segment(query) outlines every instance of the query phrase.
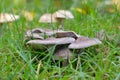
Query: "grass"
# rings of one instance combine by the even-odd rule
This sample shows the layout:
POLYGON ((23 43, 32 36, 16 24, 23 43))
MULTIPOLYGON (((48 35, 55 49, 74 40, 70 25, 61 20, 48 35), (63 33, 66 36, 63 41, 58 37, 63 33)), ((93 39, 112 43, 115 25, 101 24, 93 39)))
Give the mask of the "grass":
MULTIPOLYGON (((23 40, 24 38, 25 31, 36 27, 44 27, 51 28, 44 24, 38 23, 38 20, 40 16, 44 13, 51 12, 53 12, 57 10, 57 8, 54 8, 54 1, 45 0, 47 1, 46 3, 41 0, 37 0, 25 3, 19 2, 19 4, 17 5, 9 0, 2 0, 4 1, 0 1, 0 12, 4 12, 13 13, 17 14, 21 16, 20 20, 17 21, 12 23, 7 23, 3 24, 3 27, 2 34, 0 37, 0 79, 3 80, 21 80, 19 79, 26 80, 78 80, 120 80, 120 44, 119 46, 120 35, 118 27, 120 22, 119 16, 120 12, 116 11, 114 13, 102 12, 96 9, 94 5, 90 4, 94 4, 94 0, 90 0, 92 1, 92 3, 88 1, 88 3, 84 5, 89 7, 90 11, 85 15, 73 10, 72 11, 76 19, 72 20, 66 20, 64 24, 65 28, 65 30, 72 30, 81 35, 90 37, 91 38, 95 37, 96 33, 102 30, 105 30, 106 35, 113 39, 108 39, 108 38, 102 41, 102 44, 98 46, 94 46, 86 49, 75 58, 71 60, 69 65, 66 67, 62 67, 61 69, 57 63, 53 63, 51 62, 52 58, 51 53, 52 55, 52 49, 50 53, 51 54, 45 54, 45 51, 36 51, 26 48, 25 43, 23 40), (27 21, 23 16, 21 12, 21 10, 33 11, 36 15, 33 21, 27 21), (43 6, 43 4, 45 5, 47 6, 43 6)), ((62 3, 63 5, 64 6, 58 8, 67 9, 65 8, 69 9, 66 5, 62 3)), ((55 24, 50 26, 56 28, 55 24)), ((79 7, 79 5, 74 5, 79 7)), ((18 1, 20 0, 15 0, 18 1)))

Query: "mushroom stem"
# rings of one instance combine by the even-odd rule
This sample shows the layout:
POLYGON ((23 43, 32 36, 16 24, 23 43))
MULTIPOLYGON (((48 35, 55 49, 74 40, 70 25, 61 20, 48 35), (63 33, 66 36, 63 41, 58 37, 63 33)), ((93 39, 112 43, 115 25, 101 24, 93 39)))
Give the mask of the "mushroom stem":
POLYGON ((64 21, 63 23, 64 19, 60 18, 57 18, 58 24, 58 30, 63 30, 64 29, 63 27, 64 21))
POLYGON ((0 37, 2 34, 3 28, 3 24, 0 24, 0 37))
POLYGON ((49 23, 48 22, 48 27, 50 27, 50 29, 54 30, 53 22, 49 23))
POLYGON ((51 28, 51 24, 53 23, 47 23, 47 26, 51 28))
POLYGON ((70 59, 69 57, 68 59, 67 59, 62 62, 62 66, 64 67, 68 66, 70 59))

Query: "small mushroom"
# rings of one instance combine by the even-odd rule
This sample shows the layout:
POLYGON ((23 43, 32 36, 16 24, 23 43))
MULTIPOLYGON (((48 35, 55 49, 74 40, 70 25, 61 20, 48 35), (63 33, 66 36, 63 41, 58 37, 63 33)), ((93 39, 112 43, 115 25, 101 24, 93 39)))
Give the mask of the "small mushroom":
POLYGON ((12 22, 18 19, 20 18, 18 17, 20 16, 11 14, 5 13, 0 13, 0 23, 12 22))
POLYGON ((64 48, 58 48, 54 53, 54 60, 62 60, 62 66, 67 66, 69 64, 69 60, 70 60, 72 56, 72 52, 66 47, 62 47, 64 48))
POLYGON ((73 19, 74 17, 70 11, 66 10, 59 10, 54 13, 53 14, 53 15, 56 19, 58 21, 59 27, 58 26, 59 29, 63 28, 63 20, 66 19, 73 19))
POLYGON ((70 50, 71 49, 77 49, 86 48, 94 45, 101 44, 101 41, 95 38, 91 38, 83 37, 79 37, 76 41, 72 43, 68 46, 70 50))
POLYGON ((75 39, 70 37, 66 37, 64 38, 50 38, 43 40, 31 40, 26 43, 28 45, 29 45, 35 49, 40 49, 53 45, 60 45, 69 44, 75 41, 75 39))
POLYGON ((39 22, 46 23, 50 24, 56 22, 56 20, 54 16, 50 13, 45 13, 47 14, 44 14, 40 17, 39 22))

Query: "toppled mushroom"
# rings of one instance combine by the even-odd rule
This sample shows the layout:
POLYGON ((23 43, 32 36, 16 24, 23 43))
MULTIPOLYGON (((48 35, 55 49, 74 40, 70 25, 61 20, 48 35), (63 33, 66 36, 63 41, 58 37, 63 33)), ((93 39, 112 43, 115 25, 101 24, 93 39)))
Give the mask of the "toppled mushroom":
POLYGON ((51 14, 49 13, 45 13, 47 14, 44 14, 40 17, 39 22, 45 23, 49 23, 48 24, 56 22, 56 21, 55 17, 51 14))
POLYGON ((32 39, 38 39, 42 40, 46 38, 54 36, 56 33, 57 32, 59 32, 57 30, 45 29, 37 28, 33 28, 35 29, 29 30, 27 31, 25 35, 25 41, 32 39))
POLYGON ((70 37, 67 37, 63 38, 50 38, 43 40, 31 40, 26 43, 26 44, 31 46, 32 48, 36 49, 40 49, 53 45, 60 45, 69 44, 75 41, 75 39, 70 37))
POLYGON ((72 52, 66 47, 64 48, 58 48, 54 53, 54 60, 62 60, 62 66, 67 66, 69 64, 69 60, 70 60, 72 56, 72 52))
POLYGON ((53 15, 56 19, 57 20, 59 25, 58 28, 61 29, 63 28, 63 20, 66 19, 73 19, 74 17, 72 13, 70 11, 66 10, 59 10, 54 13, 53 14, 53 15))
POLYGON ((56 34, 57 31, 58 33, 58 30, 45 29, 43 29, 44 31, 42 32, 46 34, 44 35, 48 35, 46 36, 50 37, 56 34))
POLYGON ((40 28, 36 28, 31 30, 26 31, 25 37, 25 41, 27 41, 33 39, 38 39, 43 40, 45 38, 43 37, 44 35, 42 32, 44 31, 40 28))
POLYGON ((20 16, 11 14, 5 13, 0 13, 0 23, 12 22, 18 19, 20 18, 18 17, 20 16))
POLYGON ((68 46, 70 50, 71 49, 77 49, 86 48, 94 45, 101 44, 101 41, 95 38, 91 38, 83 37, 79 37, 76 41, 72 43, 68 46))
POLYGON ((25 37, 25 41, 33 39, 38 39, 43 40, 44 39, 43 35, 45 35, 41 33, 41 34, 34 33, 32 34, 26 34, 25 37))

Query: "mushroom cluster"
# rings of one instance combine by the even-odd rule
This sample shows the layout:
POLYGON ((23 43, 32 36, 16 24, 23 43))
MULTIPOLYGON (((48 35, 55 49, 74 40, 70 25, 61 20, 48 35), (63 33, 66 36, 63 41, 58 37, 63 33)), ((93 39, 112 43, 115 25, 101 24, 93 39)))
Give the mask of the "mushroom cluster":
POLYGON ((51 46, 56 46, 55 49, 53 56, 54 56, 54 60, 62 60, 60 59, 64 60, 63 63, 64 61, 63 65, 66 64, 68 64, 69 60, 71 59, 72 53, 71 51, 73 50, 86 48, 94 45, 101 44, 101 41, 98 39, 94 38, 90 38, 82 36, 79 35, 72 31, 61 31, 53 30, 55 31, 47 29, 36 28, 34 29, 30 30, 32 31, 27 31, 26 36, 25 34, 25 39, 27 40, 26 44, 28 45, 26 46, 29 46, 34 49, 36 49, 45 50, 43 49, 49 50, 49 48, 53 47, 51 46))
MULTIPOLYGON (((34 49, 38 49, 42 50, 44 49, 49 50, 49 48, 53 47, 51 46, 56 46, 53 54, 54 58, 54 60, 63 60, 63 65, 64 65, 68 64, 70 59, 71 59, 72 54, 72 50, 77 50, 89 47, 94 45, 101 44, 101 41, 98 39, 94 38, 90 38, 82 36, 77 34, 73 31, 56 30, 47 29, 35 28, 34 29, 26 31, 25 38, 27 47, 28 46, 29 46, 34 49)), ((73 19, 74 17, 71 12, 63 10, 60 10, 52 14, 47 13, 40 17, 39 22, 50 23, 58 21, 59 25, 59 28, 61 28, 62 23, 64 19, 73 19)))

